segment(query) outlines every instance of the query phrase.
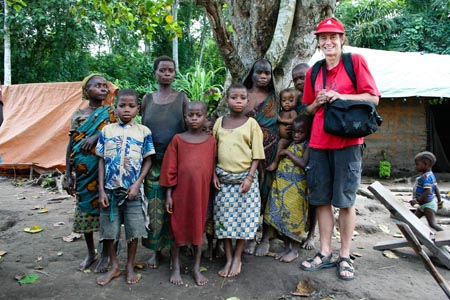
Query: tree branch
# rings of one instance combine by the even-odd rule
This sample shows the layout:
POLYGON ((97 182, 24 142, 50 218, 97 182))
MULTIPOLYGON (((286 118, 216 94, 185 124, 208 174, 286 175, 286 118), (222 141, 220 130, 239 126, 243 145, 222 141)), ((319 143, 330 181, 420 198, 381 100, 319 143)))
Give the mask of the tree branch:
POLYGON ((272 63, 273 68, 276 68, 281 60, 285 52, 290 35, 295 14, 296 0, 281 0, 278 15, 277 22, 273 38, 268 50, 264 57, 272 63))
POLYGON ((205 8, 213 33, 216 42, 220 53, 234 81, 240 78, 243 74, 241 74, 244 69, 244 67, 234 46, 231 40, 228 30, 226 22, 224 18, 222 10, 223 2, 219 0, 214 1, 200 0, 196 0, 196 4, 201 6, 205 8))

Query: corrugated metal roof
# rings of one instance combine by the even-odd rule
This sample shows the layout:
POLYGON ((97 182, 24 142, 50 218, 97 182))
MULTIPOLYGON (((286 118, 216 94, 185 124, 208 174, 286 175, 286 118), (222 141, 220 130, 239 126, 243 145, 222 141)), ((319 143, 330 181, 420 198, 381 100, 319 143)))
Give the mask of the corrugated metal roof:
MULTIPOLYGON (((369 67, 383 98, 425 97, 442 98, 450 98, 450 55, 427 54, 415 52, 404 52, 377 50, 372 49, 344 46, 344 52, 358 53, 364 56, 368 63, 369 67)), ((309 62, 311 66, 317 61, 325 57, 319 50, 313 56, 309 62)))

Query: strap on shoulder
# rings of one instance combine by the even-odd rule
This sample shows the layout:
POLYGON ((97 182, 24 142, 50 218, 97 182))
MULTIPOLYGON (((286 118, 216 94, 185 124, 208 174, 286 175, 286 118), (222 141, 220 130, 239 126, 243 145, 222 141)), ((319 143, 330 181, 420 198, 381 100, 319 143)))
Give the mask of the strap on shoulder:
POLYGON ((357 84, 356 77, 352 60, 351 53, 343 53, 343 61, 344 67, 347 73, 351 80, 355 90, 357 90, 357 84))
MULTIPOLYGON (((350 78, 355 89, 356 90, 357 90, 357 86, 356 77, 354 70, 351 54, 352 53, 343 53, 343 56, 342 56, 344 67, 347 73, 350 78)), ((313 90, 315 89, 315 83, 319 72, 322 66, 325 65, 325 59, 323 59, 318 61, 313 65, 311 73, 311 82, 313 90)))
POLYGON ((311 73, 311 79, 312 89, 315 90, 315 83, 319 72, 321 67, 325 62, 325 59, 323 59, 318 61, 313 65, 311 73))

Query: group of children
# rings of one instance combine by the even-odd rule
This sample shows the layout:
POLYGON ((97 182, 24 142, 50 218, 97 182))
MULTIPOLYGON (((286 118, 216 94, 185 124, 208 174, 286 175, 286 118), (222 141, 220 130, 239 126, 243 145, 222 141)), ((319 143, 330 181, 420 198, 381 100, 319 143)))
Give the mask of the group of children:
MULTIPOLYGON (((205 285, 209 280, 201 273, 200 266, 205 224, 214 224, 206 230, 209 250, 213 236, 224 245, 225 264, 218 273, 220 277, 234 277, 241 273, 242 257, 247 240, 253 240, 260 225, 261 199, 258 175, 258 163, 265 158, 262 131, 257 121, 244 113, 249 100, 247 88, 241 84, 232 84, 225 93, 229 114, 217 119, 211 129, 207 125, 207 108, 203 102, 193 101, 183 104, 185 132, 175 134, 165 144, 158 178, 160 186, 165 188, 165 209, 170 218, 171 237, 174 241, 171 247, 171 269, 170 282, 176 285, 182 285, 179 256, 181 246, 194 245, 194 258, 193 276, 197 285, 205 285)), ((72 119, 67 153, 66 190, 77 198, 74 231, 84 233, 89 254, 80 265, 80 270, 85 270, 96 262, 94 271, 104 273, 96 279, 99 285, 104 285, 122 274, 118 263, 116 245, 120 238, 120 228, 124 225, 128 256, 125 271, 127 284, 136 284, 142 276, 134 271, 134 266, 138 240, 148 238, 149 233, 148 204, 142 184, 152 167, 152 156, 158 152, 151 129, 136 122, 135 118, 139 111, 138 94, 128 88, 117 93, 116 115, 112 106, 102 105, 109 92, 106 80, 100 74, 92 74, 83 81, 83 95, 89 102, 89 106, 76 112, 72 119), (97 259, 94 245, 93 232, 99 230, 102 243, 101 259, 97 259)), ((308 249, 314 248, 313 240, 315 227, 314 209, 308 206, 305 170, 309 159, 308 139, 312 120, 298 108, 298 92, 293 89, 285 89, 280 94, 282 110, 279 114, 280 139, 276 159, 267 169, 276 173, 264 212, 264 222, 274 228, 284 242, 284 249, 275 255, 275 259, 285 262, 291 262, 297 258, 299 244, 308 249), (307 231, 306 243, 302 238, 307 231)), ((434 194, 439 195, 433 178, 430 174, 435 157, 428 155, 416 157, 417 171, 424 172, 421 188, 417 188, 415 201, 423 206, 418 216, 425 215, 431 224, 435 207, 430 207, 434 194)), ((308 65, 293 70, 294 84, 297 90, 301 88, 308 65)))

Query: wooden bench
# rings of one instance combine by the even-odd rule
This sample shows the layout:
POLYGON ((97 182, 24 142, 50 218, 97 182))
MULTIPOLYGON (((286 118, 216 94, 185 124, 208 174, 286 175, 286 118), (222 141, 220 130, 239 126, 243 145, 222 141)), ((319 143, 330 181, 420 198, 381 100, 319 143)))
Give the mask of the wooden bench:
MULTIPOLYGON (((430 250, 431 253, 446 267, 450 270, 450 254, 444 246, 446 245, 450 245, 450 232, 446 231, 439 232, 435 232, 417 217, 407 208, 397 200, 390 190, 385 187, 379 182, 375 181, 368 188, 374 195, 391 213, 397 220, 406 223, 411 229, 416 236, 420 243, 430 250)), ((407 239, 396 239, 376 244, 373 248, 379 250, 393 249, 408 246, 408 242, 407 239)))

